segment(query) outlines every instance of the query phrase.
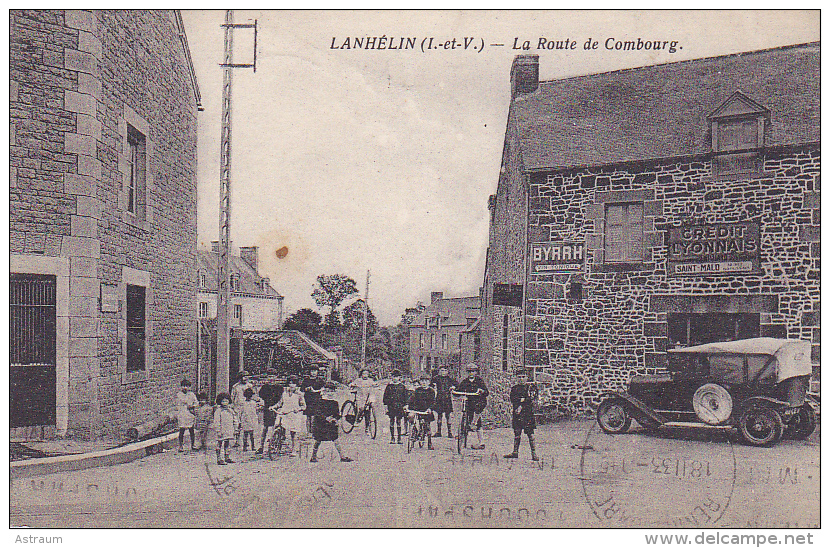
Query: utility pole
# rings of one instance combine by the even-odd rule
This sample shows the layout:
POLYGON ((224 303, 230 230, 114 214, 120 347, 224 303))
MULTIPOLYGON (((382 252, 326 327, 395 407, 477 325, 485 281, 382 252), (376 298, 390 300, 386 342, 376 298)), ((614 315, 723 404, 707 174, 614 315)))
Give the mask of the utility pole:
POLYGON ((231 150, 232 108, 232 68, 253 68, 256 72, 256 45, 257 25, 256 21, 252 24, 233 24, 233 10, 226 10, 224 29, 224 53, 223 64, 222 120, 220 158, 220 240, 217 272, 218 276, 217 307, 217 350, 216 393, 227 392, 230 386, 230 299, 231 295, 230 280, 231 276, 230 259, 231 211, 231 150), (233 64, 233 32, 234 28, 254 28, 254 51, 252 64, 233 64))
POLYGON ((367 269, 366 283, 364 299, 364 309, 362 329, 362 337, 361 360, 361 369, 366 368, 366 349, 367 327, 367 321, 369 308, 368 304, 368 300, 370 277, 370 271, 367 269))

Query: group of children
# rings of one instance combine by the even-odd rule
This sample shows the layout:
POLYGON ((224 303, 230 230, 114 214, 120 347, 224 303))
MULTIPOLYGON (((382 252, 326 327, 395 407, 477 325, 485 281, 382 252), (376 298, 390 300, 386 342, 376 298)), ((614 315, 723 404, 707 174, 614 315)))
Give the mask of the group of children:
MULTIPOLYGON (((342 462, 352 462, 350 458, 344 455, 338 440, 340 407, 336 398, 337 383, 323 381, 314 367, 301 384, 296 376, 289 377, 285 388, 271 381, 262 386, 257 394, 247 372, 240 372, 238 381, 229 393, 221 393, 216 397, 215 406, 209 404, 207 394, 193 395, 190 380, 184 379, 175 397, 179 430, 179 452, 183 451, 184 434, 189 431, 192 450, 196 450, 195 440, 197 431, 203 451, 207 448, 209 432, 215 432, 217 461, 219 465, 234 462, 229 456, 231 441, 238 448, 241 433, 243 451, 247 451, 248 441, 257 454, 261 454, 266 441, 279 422, 291 436, 291 449, 294 453, 297 434, 302 432, 304 425, 315 441, 310 462, 317 462, 318 448, 323 441, 333 442, 342 462), (264 416, 259 449, 255 449, 254 438, 260 410, 264 416)), ((428 448, 433 449, 431 424, 437 415, 437 437, 442 437, 442 418, 446 423, 447 437, 451 438, 452 396, 466 396, 467 402, 464 418, 470 430, 476 432, 478 443, 471 449, 484 449, 481 428, 481 414, 485 409, 489 392, 484 382, 478 374, 478 365, 470 364, 467 368, 468 376, 459 383, 450 377, 446 366, 441 366, 436 377, 421 376, 415 389, 410 391, 404 383, 400 371, 393 371, 391 381, 386 387, 383 397, 390 423, 390 443, 403 444, 402 437, 407 435, 408 422, 414 422, 418 414, 424 417, 428 448)), ((528 373, 522 370, 517 372, 517 384, 511 388, 510 399, 513 409, 514 450, 504 458, 517 458, 522 432, 528 436, 533 460, 538 460, 534 439, 535 421, 533 406, 535 395, 533 385, 528 384, 528 373)), ((371 378, 367 369, 350 386, 357 391, 359 406, 374 401, 372 390, 379 384, 371 378)))
POLYGON ((300 387, 298 377, 290 375, 285 388, 269 379, 257 392, 247 372, 241 371, 238 376, 238 381, 231 389, 230 393, 221 393, 216 397, 215 405, 209 405, 207 394, 201 393, 197 396, 191 392, 191 382, 185 378, 181 383, 181 389, 175 396, 179 428, 179 452, 183 452, 184 434, 189 431, 192 450, 197 450, 195 442, 197 430, 201 444, 200 449, 207 450, 209 432, 213 431, 216 444, 217 463, 221 465, 235 462, 228 456, 232 441, 234 447, 239 447, 240 433, 242 438, 242 452, 247 451, 249 441, 252 451, 261 455, 267 439, 273 435, 275 426, 279 424, 290 434, 292 455, 295 450, 297 434, 306 430, 313 435, 315 442, 311 461, 315 463, 318 449, 321 441, 333 441, 343 462, 351 462, 343 453, 337 440, 340 415, 339 406, 334 397, 337 387, 336 383, 326 383, 318 377, 318 369, 313 368, 300 387), (254 433, 259 426, 259 412, 263 415, 262 433, 258 450, 255 445, 254 433))

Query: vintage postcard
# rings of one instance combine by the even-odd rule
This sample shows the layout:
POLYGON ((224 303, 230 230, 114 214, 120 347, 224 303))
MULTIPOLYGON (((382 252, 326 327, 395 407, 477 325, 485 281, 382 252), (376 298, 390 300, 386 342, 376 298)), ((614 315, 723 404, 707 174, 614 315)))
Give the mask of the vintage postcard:
MULTIPOLYGON (((820 47, 819 11, 459 11, 9 10, 10 525, 23 528, 682 528, 679 538, 638 537, 639 544, 811 544, 820 521, 820 47)), ((42 531, 21 533, 15 542, 63 542, 42 531)))

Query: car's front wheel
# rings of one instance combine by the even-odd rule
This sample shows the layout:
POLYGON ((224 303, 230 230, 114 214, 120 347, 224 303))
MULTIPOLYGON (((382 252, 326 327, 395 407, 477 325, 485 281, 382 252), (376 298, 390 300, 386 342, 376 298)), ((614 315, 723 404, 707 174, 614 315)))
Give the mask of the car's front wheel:
POLYGON ((597 421, 601 429, 608 434, 617 434, 626 432, 630 427, 632 418, 623 400, 616 398, 604 400, 600 405, 597 412, 597 421))
POLYGON ((753 405, 744 410, 740 416, 738 425, 743 439, 749 444, 755 446, 770 446, 779 442, 783 434, 784 430, 784 423, 779 413, 773 408, 762 405, 753 405))

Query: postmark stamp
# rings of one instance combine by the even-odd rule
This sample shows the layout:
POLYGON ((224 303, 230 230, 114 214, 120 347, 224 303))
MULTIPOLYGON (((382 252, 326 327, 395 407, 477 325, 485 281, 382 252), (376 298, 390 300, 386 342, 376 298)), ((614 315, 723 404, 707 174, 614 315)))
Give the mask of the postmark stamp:
POLYGON ((582 448, 580 463, 580 479, 585 499, 595 517, 605 525, 628 527, 709 527, 718 523, 730 506, 735 485, 737 467, 734 449, 729 439, 718 439, 706 444, 705 451, 683 439, 678 439, 676 443, 667 443, 667 439, 658 439, 636 433, 621 435, 604 434, 595 423, 589 430, 582 448))

